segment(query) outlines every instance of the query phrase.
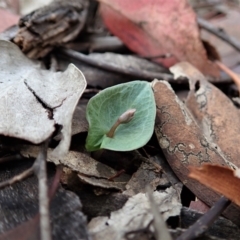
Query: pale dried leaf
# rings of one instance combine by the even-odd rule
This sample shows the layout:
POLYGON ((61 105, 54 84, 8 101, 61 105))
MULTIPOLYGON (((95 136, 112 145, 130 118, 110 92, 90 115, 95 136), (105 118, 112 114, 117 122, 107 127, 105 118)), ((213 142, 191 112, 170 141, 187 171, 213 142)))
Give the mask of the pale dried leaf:
POLYGON ((59 145, 53 153, 60 157, 67 153, 70 144, 71 132, 72 118, 74 110, 86 86, 86 81, 81 71, 71 64, 69 66, 65 72, 53 72, 41 69, 39 64, 30 60, 24 56, 17 46, 12 43, 5 41, 0 41, 0 50, 1 54, 0 65, 0 73, 1 85, 3 90, 0 95, 0 108, 2 116, 0 120, 0 134, 23 139, 38 144, 50 137, 55 130, 55 125, 62 125, 62 139, 59 145))
MULTIPOLYGON (((80 180, 91 185, 100 187, 105 188, 112 188, 123 191, 126 185, 130 178, 130 176, 126 174, 122 174, 114 179, 114 182, 108 179, 117 174, 117 171, 110 167, 102 163, 95 160, 88 155, 80 152, 69 151, 67 155, 60 159, 52 154, 53 150, 48 148, 48 154, 47 161, 52 162, 57 165, 61 164, 66 167, 72 171, 76 172, 80 180)), ((39 146, 31 146, 23 145, 20 153, 25 157, 31 157, 36 158, 39 151, 39 146)))
MULTIPOLYGON (((117 211, 111 213, 111 217, 101 217, 93 218, 88 225, 90 234, 92 235, 92 239, 95 240, 101 239, 110 240, 114 239, 116 240, 125 239, 123 235, 129 231, 141 229, 145 227, 152 221, 153 217, 150 210, 149 201, 145 193, 139 193, 128 200, 125 204, 123 208, 117 211)), ((158 210, 162 215, 165 221, 171 216, 176 216, 180 214, 181 205, 179 201, 178 196, 176 192, 173 188, 169 188, 162 192, 155 191, 153 194, 154 199, 158 207, 158 210)))

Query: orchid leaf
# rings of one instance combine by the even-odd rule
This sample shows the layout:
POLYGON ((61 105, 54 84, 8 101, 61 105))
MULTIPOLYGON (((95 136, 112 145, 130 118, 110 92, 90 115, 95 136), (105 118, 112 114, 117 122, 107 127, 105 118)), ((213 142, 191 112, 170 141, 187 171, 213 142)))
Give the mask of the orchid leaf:
POLYGON ((87 107, 87 118, 89 125, 89 130, 86 143, 86 149, 89 151, 94 151, 100 149, 106 149, 118 151, 130 151, 141 147, 147 143, 151 137, 153 133, 156 111, 154 96, 151 86, 148 82, 140 81, 132 81, 132 82, 121 84, 105 89, 92 98, 90 100, 87 107), (118 125, 113 137, 111 138, 106 135, 121 115, 129 109, 136 109, 133 118, 128 123, 118 125))

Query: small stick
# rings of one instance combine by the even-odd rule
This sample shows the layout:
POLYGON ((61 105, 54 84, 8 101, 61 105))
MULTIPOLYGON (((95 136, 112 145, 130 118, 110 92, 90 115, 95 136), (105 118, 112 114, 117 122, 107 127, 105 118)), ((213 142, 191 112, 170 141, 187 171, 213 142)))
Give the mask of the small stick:
POLYGON ((203 234, 211 225, 226 208, 227 207, 230 205, 231 201, 226 198, 223 195, 212 207, 211 209, 200 218, 191 226, 180 236, 175 240, 191 240, 196 238, 203 234))
POLYGON ((18 175, 17 175, 12 178, 5 181, 2 181, 0 184, 0 189, 2 189, 13 184, 22 180, 25 179, 33 174, 33 167, 32 167, 28 169, 18 175))
POLYGON ((86 89, 85 88, 84 93, 98 93, 102 90, 96 89, 86 89))
POLYGON ((56 57, 53 55, 51 55, 50 60, 50 71, 55 72, 57 71, 58 67, 58 63, 56 57))
POLYGON ((105 62, 100 62, 97 60, 91 58, 86 55, 76 51, 70 49, 60 48, 60 53, 65 55, 66 56, 73 58, 81 62, 83 62, 95 67, 97 67, 101 69, 113 72, 130 76, 141 79, 152 80, 155 78, 162 79, 169 81, 169 80, 176 81, 173 79, 173 75, 165 73, 151 73, 149 72, 147 73, 143 71, 140 72, 136 70, 128 68, 124 69, 120 68, 117 66, 112 65, 105 62))
MULTIPOLYGON (((116 73, 123 74, 127 76, 132 77, 136 79, 142 79, 146 80, 151 81, 156 78, 159 79, 164 79, 165 81, 177 83, 188 83, 188 82, 187 78, 183 77, 178 78, 176 82, 173 75, 172 74, 157 72, 158 73, 154 72, 139 71, 135 69, 126 68, 124 69, 117 66, 115 66, 105 62, 100 62, 97 60, 93 59, 86 55, 76 51, 70 49, 60 48, 59 50, 60 54, 64 55, 73 59, 79 62, 82 62, 95 67, 108 71, 116 73)), ((218 82, 231 82, 231 80, 227 77, 221 77, 218 82)), ((215 83, 215 81, 213 81, 210 77, 209 81, 215 83)))
POLYGON ((0 159, 0 163, 9 162, 7 161, 21 160, 22 158, 23 157, 19 154, 14 154, 16 155, 13 155, 5 157, 1 157, 0 159))
POLYGON ((42 144, 40 151, 36 160, 33 166, 34 170, 35 173, 38 179, 39 189, 39 203, 40 223, 40 228, 41 240, 51 240, 51 232, 50 221, 49 206, 48 191, 47 182, 46 165, 47 151, 49 139, 42 144))
POLYGON ((237 50, 240 51, 240 42, 235 38, 231 36, 230 36, 221 29, 216 27, 215 26, 211 24, 207 21, 203 19, 198 17, 197 20, 200 27, 209 32, 215 35, 222 40, 226 42, 237 50))
POLYGON ((60 181, 61 176, 63 169, 64 168, 60 165, 58 165, 56 169, 56 173, 55 174, 52 182, 50 187, 48 191, 49 202, 51 201, 55 194, 58 188, 60 181))
POLYGON ((161 214, 160 212, 159 214, 159 210, 153 197, 153 194, 149 186, 147 188, 147 192, 149 200, 151 211, 153 215, 153 219, 154 232, 156 240, 172 240, 172 238, 169 232, 165 222, 161 214))
POLYGON ((117 173, 107 179, 110 181, 112 181, 119 176, 124 173, 125 173, 125 170, 123 169, 117 172, 117 173))

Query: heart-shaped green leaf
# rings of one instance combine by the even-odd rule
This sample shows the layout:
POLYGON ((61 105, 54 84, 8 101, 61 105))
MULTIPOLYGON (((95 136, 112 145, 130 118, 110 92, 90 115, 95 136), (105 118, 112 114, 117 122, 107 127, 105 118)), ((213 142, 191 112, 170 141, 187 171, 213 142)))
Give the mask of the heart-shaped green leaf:
POLYGON ((87 119, 89 123, 89 129, 86 144, 86 149, 89 151, 94 151, 100 149, 108 149, 118 151, 130 151, 138 148, 146 144, 151 137, 153 133, 156 111, 155 101, 152 89, 148 82, 140 81, 135 81, 127 83, 121 84, 105 89, 91 99, 90 100, 87 107, 87 119), (116 130, 113 138, 107 137, 106 135, 121 115, 129 109, 137 109, 131 121, 127 123, 119 125, 116 130))

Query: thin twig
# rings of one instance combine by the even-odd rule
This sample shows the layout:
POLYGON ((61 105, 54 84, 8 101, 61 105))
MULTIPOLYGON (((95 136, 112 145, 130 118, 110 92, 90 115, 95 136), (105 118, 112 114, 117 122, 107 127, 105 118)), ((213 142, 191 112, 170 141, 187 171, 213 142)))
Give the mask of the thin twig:
POLYGON ((211 225, 226 208, 227 207, 230 205, 231 201, 226 198, 222 196, 212 207, 212 208, 199 219, 191 226, 180 236, 175 240, 191 240, 196 238, 203 234, 211 225))
POLYGON ((85 93, 92 93, 96 94, 100 92, 102 90, 96 89, 91 89, 93 88, 89 89, 85 89, 84 92, 85 93))
POLYGON ((110 181, 114 181, 114 179, 118 177, 122 174, 125 173, 125 170, 123 169, 117 172, 117 173, 107 179, 110 181))
POLYGON ((220 28, 218 28, 211 24, 207 21, 203 19, 198 17, 197 20, 200 27, 209 32, 215 35, 222 40, 226 42, 237 50, 240 51, 240 41, 224 32, 224 30, 220 28))
POLYGON ((88 64, 92 66, 97 67, 101 69, 126 75, 141 79, 152 80, 155 78, 167 80, 166 81, 172 80, 173 81, 173 75, 165 73, 149 73, 151 72, 145 73, 144 71, 140 71, 140 72, 136 70, 127 68, 123 69, 113 65, 93 59, 86 55, 76 51, 68 49, 62 48, 59 49, 59 52, 69 57, 71 57, 77 60, 88 64))
POLYGON ((33 167, 36 175, 38 179, 39 187, 39 203, 40 223, 40 228, 41 240, 51 240, 51 229, 50 224, 49 203, 48 194, 47 179, 46 168, 47 150, 48 144, 48 140, 42 144, 41 149, 35 162, 33 167))
POLYGON ((1 157, 0 159, 0 163, 9 162, 10 161, 21 160, 22 158, 23 157, 19 154, 14 154, 16 155, 13 155, 5 157, 1 157))
POLYGON ((11 185, 24 179, 25 179, 33 174, 33 167, 32 167, 28 169, 18 175, 17 175, 12 178, 1 182, 0 185, 0 189, 4 188, 11 185))
POLYGON ((63 169, 64 168, 60 165, 58 165, 56 169, 56 173, 55 174, 49 190, 48 191, 49 203, 54 196, 58 188, 60 181, 61 176, 63 169))
POLYGON ((147 192, 150 204, 151 211, 153 215, 153 219, 154 232, 156 240, 172 240, 172 238, 169 232, 165 222, 161 214, 160 212, 159 214, 159 210, 154 199, 153 194, 150 187, 148 185, 147 190, 147 192))
POLYGON ((50 58, 50 71, 55 72, 57 71, 58 67, 58 63, 56 57, 53 55, 51 55, 50 58))
MULTIPOLYGON (((176 80, 175 80, 173 75, 171 74, 158 72, 142 71, 126 68, 124 69, 114 65, 112 65, 106 62, 102 62, 89 57, 89 56, 76 51, 70 49, 60 48, 58 52, 59 53, 68 57, 69 57, 76 60, 74 61, 82 62, 87 64, 98 68, 101 69, 112 72, 125 75, 136 79, 141 79, 151 81, 154 79, 158 79, 176 83, 188 83, 188 79, 184 77, 180 77, 176 80)), ((215 83, 232 82, 230 81, 232 80, 227 77, 222 77, 217 81, 210 78, 209 77, 209 81, 215 83)))

